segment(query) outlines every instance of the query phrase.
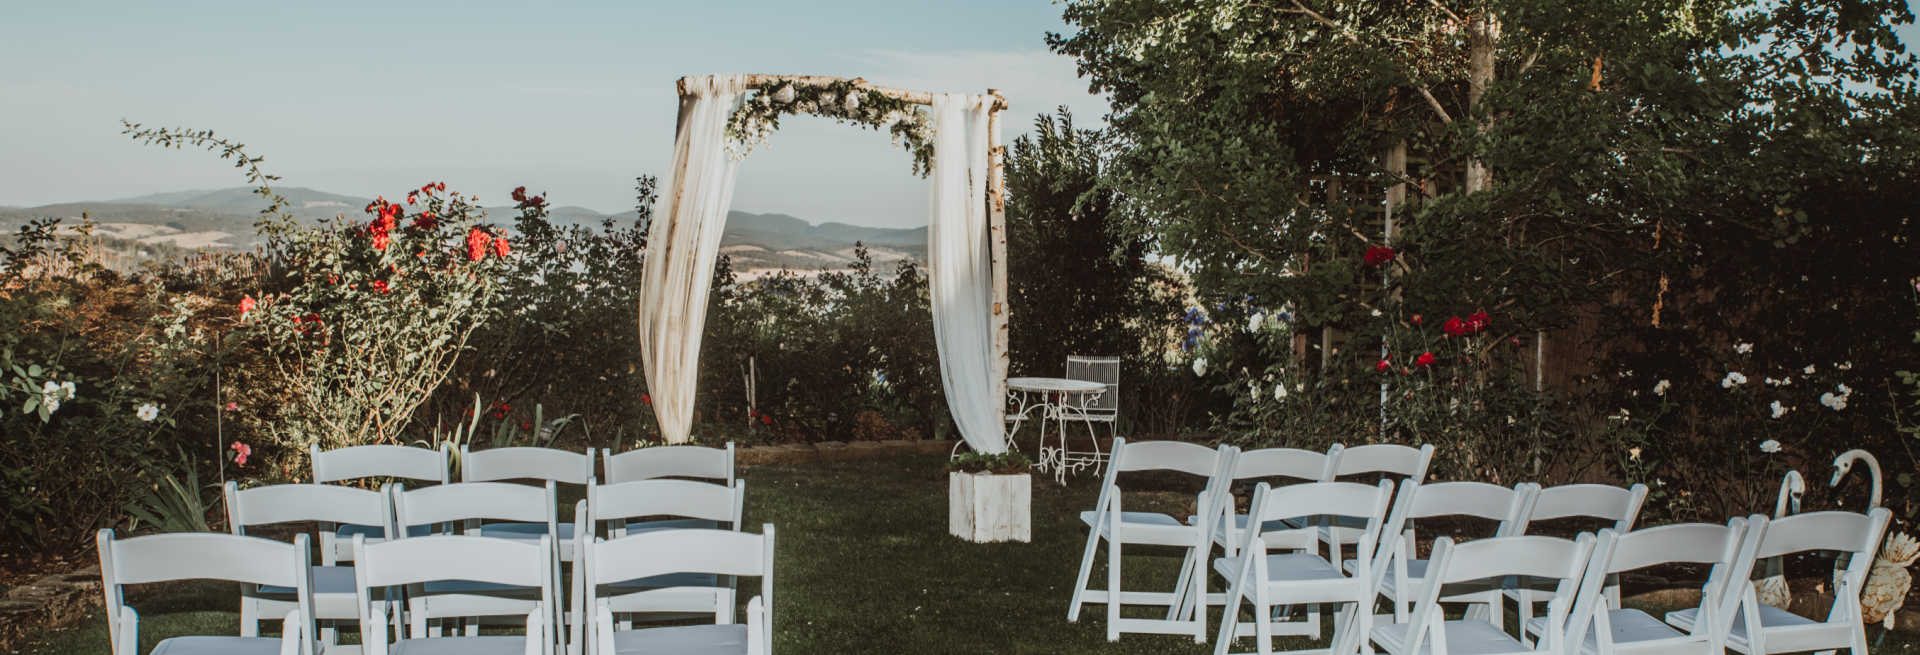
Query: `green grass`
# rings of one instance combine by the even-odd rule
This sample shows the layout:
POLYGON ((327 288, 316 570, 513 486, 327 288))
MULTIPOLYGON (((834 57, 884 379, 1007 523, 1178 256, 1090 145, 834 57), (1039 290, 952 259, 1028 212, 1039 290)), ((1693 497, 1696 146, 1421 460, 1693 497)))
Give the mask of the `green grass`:
MULTIPOLYGON (((1117 644, 1105 641, 1104 606, 1087 605, 1078 624, 1064 620, 1085 534, 1076 514, 1093 506, 1098 481, 1083 478, 1064 488, 1036 476, 1033 500, 1034 542, 1026 544, 966 544, 946 534, 947 484, 942 455, 757 467, 742 473, 748 484, 747 530, 768 522, 777 526, 775 624, 778 653, 1098 653, 1103 655, 1209 653, 1213 648, 1180 636, 1124 635, 1117 644)), ((236 634, 233 584, 204 583, 170 589, 165 596, 134 599, 142 614, 143 653, 162 637, 181 634, 236 634)), ((59 654, 104 652, 108 643, 103 619, 96 614, 86 625, 44 637, 25 652, 59 654)), ((1146 555, 1125 560, 1128 589, 1172 588, 1178 555, 1146 555)), ((1129 495, 1129 508, 1184 512, 1176 493, 1129 495)), ((1909 635, 1893 635, 1875 653, 1913 652, 1909 635)), ((743 586, 742 603, 757 587, 750 580, 743 586)), ((1095 566, 1095 579, 1104 581, 1104 566, 1095 566)), ((1277 644, 1285 649, 1305 646, 1298 642, 1277 644)), ((1216 609, 1208 630, 1218 626, 1216 609)))

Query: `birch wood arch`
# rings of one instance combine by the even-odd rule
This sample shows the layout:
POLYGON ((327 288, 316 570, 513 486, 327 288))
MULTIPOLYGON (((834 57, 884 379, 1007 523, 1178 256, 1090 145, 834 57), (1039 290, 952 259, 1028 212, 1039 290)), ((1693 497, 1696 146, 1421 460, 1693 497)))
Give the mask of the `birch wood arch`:
POLYGON ((863 79, 804 75, 729 74, 679 78, 679 113, 665 208, 650 227, 639 309, 640 342, 646 378, 663 439, 672 444, 690 441, 702 335, 712 274, 740 160, 788 114, 805 113, 890 131, 914 157, 914 171, 933 181, 929 226, 929 279, 944 395, 963 438, 976 452, 1005 452, 1004 409, 1008 363, 1008 319, 1003 148, 998 134, 1000 113, 1009 106, 995 88, 981 94, 939 94, 875 86, 863 79))

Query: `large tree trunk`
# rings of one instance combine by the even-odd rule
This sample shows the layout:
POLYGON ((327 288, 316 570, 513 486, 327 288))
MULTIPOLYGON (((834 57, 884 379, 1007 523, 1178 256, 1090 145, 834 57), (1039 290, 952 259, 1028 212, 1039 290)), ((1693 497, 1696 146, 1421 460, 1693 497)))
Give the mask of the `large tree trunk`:
MULTIPOLYGON (((1467 28, 1468 48, 1469 115, 1477 115, 1483 130, 1491 126, 1491 115, 1482 115, 1480 104, 1495 74, 1495 55, 1499 34, 1499 20, 1489 11, 1482 10, 1471 19, 1467 28)), ((1469 159, 1466 172, 1465 191, 1471 193, 1486 189, 1491 179, 1491 172, 1479 158, 1469 159)))

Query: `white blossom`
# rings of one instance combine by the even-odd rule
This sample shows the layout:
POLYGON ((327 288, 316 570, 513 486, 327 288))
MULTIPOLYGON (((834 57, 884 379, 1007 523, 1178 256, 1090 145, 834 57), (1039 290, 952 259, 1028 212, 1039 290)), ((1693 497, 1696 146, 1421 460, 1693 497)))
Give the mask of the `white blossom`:
POLYGON ((1751 352, 1753 348, 1753 343, 1740 343, 1735 345, 1736 352, 1740 354, 1747 354, 1751 352))
POLYGON ((1276 384, 1274 391, 1274 399, 1277 401, 1283 401, 1288 396, 1288 392, 1284 383, 1276 384))
POLYGON ((1608 416, 1609 420, 1624 421, 1630 420, 1630 411, 1625 408, 1620 408, 1617 414, 1608 416))
POLYGON ((75 383, 71 381, 61 382, 61 390, 63 391, 65 399, 70 400, 77 397, 77 388, 75 383))
POLYGON ((1636 446, 1629 449, 1629 456, 1631 461, 1640 461, 1642 451, 1641 447, 1636 446))
POLYGON ((784 105, 794 101, 797 93, 795 89, 792 85, 782 85, 773 95, 774 101, 784 105))
POLYGON ((1721 382, 1721 386, 1727 389, 1731 389, 1736 386, 1744 384, 1748 381, 1746 377, 1741 372, 1734 371, 1728 373, 1721 382))
POLYGON ((1851 370, 1852 366, 1851 361, 1835 364, 1836 369, 1844 371, 1851 370))
POLYGON ((1847 385, 1843 384, 1837 384, 1836 389, 1844 396, 1850 396, 1852 390, 1847 385))
POLYGON ((1778 419, 1785 415, 1789 410, 1790 408, 1785 407, 1779 400, 1774 400, 1770 405, 1771 417, 1774 419, 1778 419))
POLYGON ((1759 449, 1764 453, 1773 454, 1781 451, 1781 445, 1777 440, 1771 439, 1759 443, 1759 449))
POLYGON ((1205 377, 1207 366, 1207 360, 1203 357, 1201 358, 1196 358, 1192 364, 1192 369, 1195 375, 1199 377, 1205 377))
POLYGON ((1809 364, 1803 370, 1803 374, 1810 375, 1814 374, 1816 369, 1814 364, 1809 364))
POLYGON ((1823 406, 1827 406, 1835 411, 1840 411, 1845 409, 1847 405, 1847 395, 1837 395, 1829 392, 1821 394, 1820 402, 1823 406))
POLYGON ((1660 379, 1653 388, 1653 392, 1658 396, 1664 396, 1671 385, 1668 379, 1660 379))
POLYGON ((856 92, 851 92, 845 96, 843 103, 843 109, 849 113, 857 111, 860 104, 860 93, 856 92))
POLYGON ((1249 318, 1246 329, 1250 333, 1259 331, 1262 326, 1264 315, 1255 313, 1249 316, 1249 318))
POLYGON ((1377 309, 1373 309, 1370 313, 1370 317, 1380 317, 1383 313, 1377 309))
POLYGON ((137 408, 136 415, 139 419, 145 422, 150 422, 154 420, 158 417, 160 409, 152 403, 145 403, 137 408))

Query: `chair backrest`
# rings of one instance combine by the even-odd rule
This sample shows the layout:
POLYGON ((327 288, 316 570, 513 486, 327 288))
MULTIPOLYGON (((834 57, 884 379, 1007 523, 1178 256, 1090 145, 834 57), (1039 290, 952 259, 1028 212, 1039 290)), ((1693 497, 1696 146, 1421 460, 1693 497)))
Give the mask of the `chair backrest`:
POLYGON ((1372 473, 1401 476, 1412 482, 1423 482, 1426 476, 1435 449, 1430 443, 1417 448, 1396 444, 1369 444, 1343 447, 1335 465, 1334 477, 1372 473))
POLYGON ((405 535, 408 527, 448 524, 470 524, 488 520, 545 523, 549 525, 548 535, 554 534, 557 524, 557 501, 554 482, 548 481, 543 487, 497 482, 463 482, 411 490, 396 486, 393 496, 397 531, 389 534, 405 535))
POLYGON ((718 522, 733 530, 739 529, 744 504, 745 482, 741 481, 733 487, 699 481, 672 479, 651 479, 604 485, 598 484, 589 485, 587 503, 590 524, 596 525, 602 522, 653 517, 670 517, 705 520, 718 522))
POLYGON ((323 564, 334 564, 337 560, 352 557, 350 544, 338 540, 332 526, 342 524, 380 527, 384 534, 394 534, 395 525, 390 497, 391 483, 376 491, 345 486, 310 483, 271 485, 241 489, 236 481, 228 481, 224 486, 224 497, 227 510, 229 531, 237 535, 245 535, 249 527, 301 522, 317 522, 323 564))
POLYGON ((729 441, 724 448, 679 445, 641 448, 614 455, 607 449, 602 450, 605 481, 610 484, 658 478, 686 478, 712 480, 729 485, 735 481, 734 444, 729 441))
POLYGON ((1325 451, 1280 447, 1235 452, 1231 468, 1231 478, 1235 481, 1281 477, 1307 481, 1332 481, 1338 458, 1345 448, 1337 444, 1325 451))
POLYGON ((118 540, 111 529, 103 529, 96 534, 111 648, 116 655, 130 655, 138 649, 137 615, 125 606, 124 585, 205 579, 294 588, 301 622, 293 638, 301 640, 301 653, 312 654, 315 650, 308 535, 298 534, 291 543, 231 534, 213 533, 170 533, 118 540))
MULTIPOLYGON (((1087 413, 1116 413, 1119 407, 1120 381, 1120 358, 1116 356, 1095 356, 1071 355, 1067 357, 1065 377, 1069 379, 1098 382, 1106 386, 1104 392, 1086 400, 1083 405, 1087 413)), ((1078 408, 1082 403, 1074 403, 1078 408)))
POLYGON ((772 612, 773 588, 774 526, 766 523, 759 534, 727 530, 699 529, 667 530, 637 534, 613 540, 599 540, 592 544, 586 560, 586 578, 588 586, 595 589, 593 606, 598 608, 605 596, 597 587, 618 582, 679 573, 690 573, 761 578, 761 607, 770 617, 772 612))
POLYGON ((1745 568, 1751 569, 1751 557, 1759 539, 1750 539, 1747 518, 1734 518, 1724 525, 1701 523, 1672 524, 1623 533, 1612 529, 1600 530, 1589 564, 1582 576, 1568 620, 1567 643, 1584 643, 1589 633, 1594 634, 1603 646, 1599 652, 1610 652, 1611 626, 1603 611, 1608 602, 1603 592, 1615 575, 1648 567, 1675 564, 1710 565, 1709 574, 1703 586, 1701 611, 1715 614, 1696 622, 1695 635, 1705 640, 1708 625, 1723 625, 1717 617, 1728 616, 1728 608, 1717 604, 1720 586, 1745 557, 1745 568))
MULTIPOLYGON (((362 639, 378 638, 384 648, 385 625, 390 617, 376 615, 374 590, 440 581, 464 581, 538 589, 541 606, 529 614, 529 639, 551 640, 555 634, 553 615, 555 592, 552 561, 553 543, 547 535, 535 542, 462 535, 434 535, 367 543, 363 536, 354 536, 357 610, 361 621, 362 639), (543 631, 540 635, 530 634, 535 627, 543 631)), ((428 617, 414 616, 414 638, 425 636, 419 632, 428 617)), ((383 648, 368 651, 374 653, 383 652, 383 648)))
POLYGON ((1436 540, 1421 597, 1411 617, 1414 635, 1409 641, 1409 652, 1421 652, 1429 640, 1442 641, 1446 627, 1439 605, 1448 585, 1516 577, 1511 579, 1529 578, 1554 583, 1555 589, 1549 602, 1548 631, 1535 645, 1535 652, 1560 653, 1565 643, 1564 628, 1581 574, 1588 564, 1596 539, 1592 533, 1583 533, 1573 540, 1533 535, 1504 536, 1457 544, 1445 536, 1436 540))
POLYGON ((580 452, 538 447, 511 447, 472 451, 464 444, 461 448, 461 481, 466 482, 478 482, 516 480, 550 480, 558 483, 584 485, 594 477, 594 463, 591 449, 580 452))
POLYGON ((1128 442, 1123 439, 1115 439, 1109 466, 1110 470, 1121 472, 1154 471, 1173 471, 1210 479, 1220 474, 1226 461, 1223 457, 1227 447, 1211 448, 1194 443, 1177 441, 1152 441, 1128 442))
MULTIPOLYGON (((1447 516, 1466 516, 1499 522, 1500 526, 1495 536, 1508 536, 1524 517, 1538 486, 1532 483, 1524 483, 1510 488, 1483 482, 1467 481, 1449 481, 1404 486, 1405 492, 1412 494, 1408 511, 1405 516, 1406 521, 1447 516)), ((1403 530, 1412 531, 1413 525, 1402 525, 1403 530)))
POLYGON ((438 450, 396 445, 366 445, 321 451, 318 445, 310 445, 310 453, 313 481, 317 483, 330 483, 372 477, 399 478, 446 485, 450 480, 451 444, 443 444, 438 450))
POLYGON ((1857 612, 1857 607, 1866 577, 1880 546, 1891 517, 1890 510, 1878 506, 1866 514, 1843 511, 1818 511, 1791 515, 1766 522, 1754 557, 1760 560, 1801 552, 1818 551, 1832 551, 1840 554, 1846 566, 1837 583, 1836 595, 1844 603, 1837 603, 1832 610, 1835 616, 1844 614, 1841 604, 1854 605, 1848 612, 1857 612))
POLYGON ((1635 484, 1628 488, 1599 484, 1570 484, 1539 489, 1535 495, 1530 511, 1517 528, 1523 533, 1531 522, 1570 518, 1590 518, 1613 522, 1611 528, 1619 533, 1631 532, 1648 491, 1644 484, 1635 484))
MULTIPOLYGON (((1376 550, 1387 516, 1395 485, 1390 480, 1381 480, 1372 485, 1337 481, 1313 482, 1274 487, 1263 482, 1256 489, 1254 503, 1249 514, 1250 533, 1247 537, 1249 548, 1254 540, 1270 545, 1276 542, 1266 526, 1284 525, 1277 522, 1287 519, 1313 517, 1325 517, 1359 519, 1366 523, 1359 538, 1359 552, 1370 554, 1376 550)), ((1297 546, 1312 549, 1319 540, 1318 530, 1281 528, 1298 540, 1297 546)), ((1370 578, 1370 563, 1363 556, 1357 575, 1370 578)))

